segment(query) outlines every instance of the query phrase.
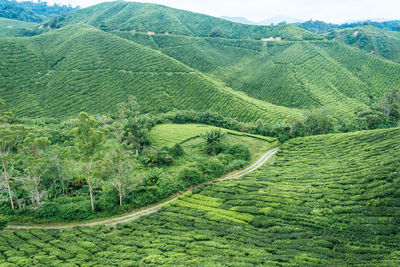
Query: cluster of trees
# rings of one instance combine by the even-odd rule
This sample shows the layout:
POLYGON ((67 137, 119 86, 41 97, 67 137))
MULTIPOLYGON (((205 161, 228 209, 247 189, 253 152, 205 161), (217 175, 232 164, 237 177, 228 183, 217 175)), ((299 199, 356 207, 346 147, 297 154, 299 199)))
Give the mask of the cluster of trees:
POLYGON ((42 22, 46 20, 53 15, 58 15, 63 13, 67 13, 76 9, 80 7, 73 8, 71 5, 57 5, 59 4, 50 5, 46 2, 39 1, 39 2, 26 1, 6 0, 0 0, 0 17, 25 21, 32 22, 42 22))
POLYGON ((366 21, 353 23, 337 24, 328 23, 321 21, 316 20, 316 21, 311 20, 306 22, 295 24, 299 27, 312 32, 319 34, 326 33, 330 31, 334 30, 364 26, 370 25, 382 29, 392 31, 400 31, 400 21, 398 20, 393 21, 381 22, 366 21))
MULTIPOLYGON (((128 103, 120 103, 118 119, 101 122, 85 113, 80 113, 76 120, 68 126, 69 130, 65 131, 46 131, 37 127, 10 123, 11 113, 1 112, 0 142, 1 180, 0 186, 6 190, 9 206, 13 210, 17 208, 22 209, 28 206, 34 209, 40 206, 44 198, 51 199, 72 193, 77 195, 77 189, 83 189, 87 184, 90 197, 91 209, 95 210, 93 183, 98 182, 93 180, 94 176, 102 179, 102 187, 113 187, 118 193, 121 207, 124 197, 141 183, 139 176, 135 176, 133 171, 138 152, 147 141, 147 132, 153 125, 144 117, 139 118, 136 110, 138 106, 134 98, 130 97, 128 103)), ((4 109, 4 101, 0 100, 0 109, 4 109)), ((5 198, 5 193, 0 195, 5 198)))

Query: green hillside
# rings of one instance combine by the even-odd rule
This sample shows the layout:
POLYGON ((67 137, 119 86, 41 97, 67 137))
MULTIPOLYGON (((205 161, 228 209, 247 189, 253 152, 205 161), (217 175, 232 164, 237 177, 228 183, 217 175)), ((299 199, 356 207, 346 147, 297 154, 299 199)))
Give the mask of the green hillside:
POLYGON ((113 227, 76 228, 69 230, 18 230, 11 232, 0 232, 0 263, 23 265, 41 264, 46 265, 68 264, 73 265, 88 264, 129 266, 136 265, 228 265, 233 266, 256 265, 279 266, 397 266, 400 262, 399 210, 400 179, 399 152, 400 142, 400 129, 393 129, 311 137, 294 139, 284 145, 274 163, 239 180, 230 180, 209 184, 188 194, 161 211, 130 223, 113 227))
POLYGON ((277 106, 254 99, 234 91, 187 66, 159 52, 88 26, 77 24, 31 38, 0 38, 0 64, 5 67, 0 69, 0 94, 7 104, 18 116, 43 117, 66 117, 84 111, 91 113, 109 113, 116 110, 116 104, 125 100, 128 95, 135 95, 142 106, 154 111, 166 111, 172 108, 214 111, 226 116, 248 121, 264 118, 273 121, 302 116, 300 111, 277 106))
POLYGON ((332 32, 328 34, 328 38, 336 40, 360 49, 372 54, 391 60, 395 62, 400 63, 400 32, 388 31, 384 30, 371 26, 365 26, 363 27, 349 28, 341 30, 337 30, 332 32))
POLYGON ((291 25, 283 25, 271 27, 265 26, 255 26, 236 23, 206 15, 175 9, 161 5, 137 3, 133 2, 113 1, 70 12, 65 16, 58 26, 62 26, 77 23, 84 23, 107 30, 116 30, 146 32, 149 31, 157 33, 167 33, 178 35, 201 36, 211 36, 231 38, 245 38, 258 39, 271 37, 280 37, 286 40, 321 39, 321 37, 317 35, 291 25))
POLYGON ((158 50, 180 61, 187 65, 227 84, 235 90, 242 91, 251 96, 260 100, 283 106, 307 109, 320 106, 329 106, 333 109, 345 113, 353 113, 360 105, 369 104, 372 98, 377 99, 389 90, 400 86, 400 69, 398 65, 375 57, 336 42, 318 41, 280 42, 267 42, 247 40, 232 40, 164 35, 152 35, 115 31, 114 34, 158 50))
POLYGON ((41 33, 42 31, 43 30, 39 29, 39 25, 35 23, 26 22, 15 20, 3 18, 0 17, 0 38, 3 37, 11 37, 30 36, 35 35, 41 33))

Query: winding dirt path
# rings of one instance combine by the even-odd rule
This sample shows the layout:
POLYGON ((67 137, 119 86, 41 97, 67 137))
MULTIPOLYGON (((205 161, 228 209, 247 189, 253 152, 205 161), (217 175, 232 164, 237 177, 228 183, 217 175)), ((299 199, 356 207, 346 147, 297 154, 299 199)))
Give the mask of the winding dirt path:
MULTIPOLYGON (((23 225, 25 226, 10 225, 6 228, 7 230, 18 229, 62 229, 71 228, 77 226, 86 226, 105 225, 109 226, 127 222, 131 221, 158 211, 163 207, 174 201, 178 199, 178 196, 177 196, 169 200, 142 210, 133 212, 133 213, 123 216, 104 220, 87 223, 83 223, 60 225, 49 226, 35 225, 23 225)), ((234 179, 238 179, 245 175, 250 173, 258 169, 264 164, 274 155, 278 152, 279 148, 274 149, 270 150, 262 156, 260 158, 258 161, 249 167, 241 171, 233 173, 215 180, 220 181, 234 179)), ((191 192, 196 186, 183 193, 191 192)))

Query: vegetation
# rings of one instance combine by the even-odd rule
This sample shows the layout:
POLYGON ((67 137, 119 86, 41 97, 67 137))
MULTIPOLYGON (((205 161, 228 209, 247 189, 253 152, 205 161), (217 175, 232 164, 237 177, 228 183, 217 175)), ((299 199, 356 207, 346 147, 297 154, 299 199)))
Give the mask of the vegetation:
POLYGON ((367 21, 351 23, 347 23, 339 25, 339 24, 326 23, 322 21, 313 21, 311 20, 306 22, 295 24, 299 27, 308 31, 320 34, 323 33, 327 33, 333 30, 337 30, 342 29, 359 27, 366 26, 372 26, 381 29, 389 31, 400 31, 400 20, 381 22, 367 21))
POLYGON ((0 94, 17 116, 64 118, 77 115, 82 111, 92 114, 108 114, 116 112, 116 106, 133 93, 141 104, 144 111, 165 112, 174 108, 216 112, 227 117, 233 116, 244 121, 250 121, 260 117, 274 121, 283 119, 287 116, 301 117, 301 111, 280 107, 239 94, 231 89, 169 57, 150 49, 85 25, 75 25, 30 38, 0 39, 0 62, 8 67, 0 69, 0 94), (236 111, 237 107, 241 107, 241 112, 236 111))
POLYGON ((348 28, 341 30, 332 31, 327 35, 328 39, 333 39, 354 47, 358 48, 367 52, 393 61, 400 64, 400 32, 388 31, 383 30, 372 26, 362 26, 364 27, 348 28))
POLYGON ((71 11, 76 9, 71 6, 61 5, 56 4, 50 5, 46 2, 38 1, 40 2, 27 1, 5 0, 0 0, 0 17, 30 22, 41 22, 48 19, 52 15, 59 15, 63 13, 67 13, 71 11))
MULTIPOLYGON (((231 131, 230 136, 218 142, 218 149, 210 153, 210 146, 200 138, 192 138, 184 143, 180 141, 167 146, 156 146, 151 144, 151 136, 161 136, 160 130, 164 133, 173 132, 177 127, 172 123, 150 130, 159 121, 151 114, 139 114, 140 107, 133 97, 129 97, 129 102, 119 104, 119 114, 113 118, 95 118, 85 113, 80 113, 77 118, 60 123, 30 123, 6 122, 7 113, 3 113, 0 134, 1 184, 0 210, 12 223, 29 221, 42 222, 74 221, 116 214, 156 202, 190 186, 204 182, 248 165, 250 160, 254 160, 272 146, 274 139, 231 131), (239 142, 245 145, 238 146, 239 142)), ((193 126, 196 130, 200 126, 193 126)))
POLYGON ((231 180, 209 184, 197 189, 191 194, 187 194, 161 211, 133 222, 113 227, 76 228, 68 230, 20 230, 0 233, 1 251, 0 262, 19 265, 44 264, 80 264, 84 263, 107 265, 177 265, 181 264, 192 265, 303 265, 312 266, 331 265, 396 266, 400 262, 399 251, 398 219, 399 179, 400 167, 398 163, 399 151, 391 148, 400 146, 399 129, 391 129, 333 135, 328 135, 294 139, 284 145, 274 163, 240 180, 231 180))
POLYGON ((272 37, 280 37, 286 40, 310 40, 321 39, 321 37, 291 25, 282 25, 274 27, 245 25, 231 22, 221 19, 205 15, 154 4, 134 3, 119 1, 112 1, 114 2, 103 3, 87 8, 74 11, 66 14, 62 21, 56 27, 79 23, 85 23, 104 30, 114 30, 161 33, 163 34, 167 32, 174 35, 183 35, 209 37, 219 37, 241 39, 258 39, 272 37), (109 10, 109 12, 102 12, 105 10, 109 10))
POLYGON ((39 29, 39 25, 35 23, 26 22, 15 20, 8 19, 4 18, 0 18, 0 38, 3 37, 17 37, 32 36, 37 35, 44 32, 46 30, 44 29, 39 29))
POLYGON ((294 109, 310 109, 323 106, 329 108, 340 117, 355 117, 356 110, 379 99, 390 89, 399 87, 398 70, 397 65, 350 48, 337 42, 316 41, 308 42, 266 42, 247 40, 231 40, 208 38, 199 38, 156 34, 151 37, 138 33, 113 32, 119 36, 137 42, 162 52, 197 70, 225 83, 234 90, 242 91, 254 98, 280 106, 284 106, 294 109), (355 58, 360 60, 348 60, 355 58))

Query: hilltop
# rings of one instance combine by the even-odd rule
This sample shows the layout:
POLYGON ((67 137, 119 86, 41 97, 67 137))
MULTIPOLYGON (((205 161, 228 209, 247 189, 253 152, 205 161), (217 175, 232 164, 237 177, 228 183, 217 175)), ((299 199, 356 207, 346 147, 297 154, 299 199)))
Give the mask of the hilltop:
POLYGON ((358 48, 367 52, 371 54, 379 56, 395 62, 400 63, 400 32, 390 31, 383 30, 373 26, 364 26, 362 27, 348 28, 340 30, 336 30, 332 32, 327 35, 329 39, 333 39, 354 47, 358 48))
POLYGON ((160 5, 119 1, 115 1, 100 4, 71 12, 61 17, 57 27, 78 23, 85 23, 108 31, 115 30, 143 32, 166 33, 178 35, 197 36, 205 37, 209 36, 240 39, 259 39, 273 37, 280 37, 286 40, 310 40, 321 39, 321 37, 292 25, 282 25, 273 27, 265 26, 245 25, 206 15, 172 8, 160 5))

